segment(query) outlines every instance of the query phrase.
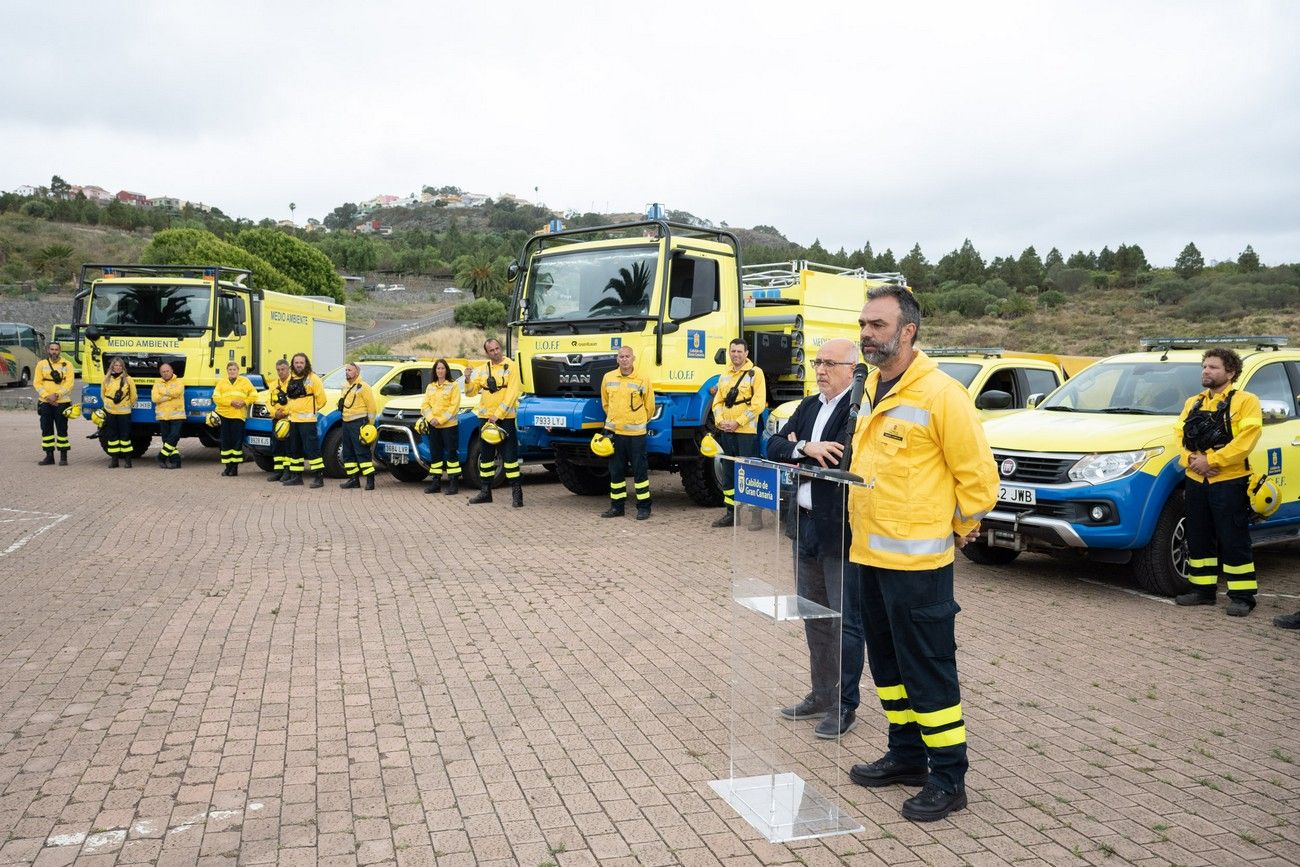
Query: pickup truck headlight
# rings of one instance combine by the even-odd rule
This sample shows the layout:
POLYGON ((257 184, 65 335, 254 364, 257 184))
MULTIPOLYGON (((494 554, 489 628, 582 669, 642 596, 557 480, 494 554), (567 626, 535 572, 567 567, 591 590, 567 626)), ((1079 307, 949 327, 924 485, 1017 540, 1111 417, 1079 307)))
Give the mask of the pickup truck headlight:
POLYGON ((765 427, 767 436, 770 437, 775 436, 780 428, 781 422, 782 421, 770 412, 765 427))
POLYGON ((1163 453, 1163 446, 1141 450, 1124 452, 1092 454, 1082 458, 1067 472, 1070 480, 1098 484, 1121 479, 1136 472, 1149 460, 1163 453))

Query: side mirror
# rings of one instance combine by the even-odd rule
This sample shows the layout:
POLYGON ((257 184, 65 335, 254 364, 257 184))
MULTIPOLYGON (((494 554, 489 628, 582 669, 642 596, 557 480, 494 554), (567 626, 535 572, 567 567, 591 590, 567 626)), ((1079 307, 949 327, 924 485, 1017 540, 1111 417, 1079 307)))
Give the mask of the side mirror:
POLYGON ((1012 395, 1004 391, 994 389, 980 393, 975 402, 976 408, 982 410, 1004 410, 1012 407, 1012 395))
POLYGON ((1277 400, 1261 400, 1261 411, 1263 422, 1267 424, 1287 421, 1293 417, 1290 408, 1286 402, 1277 400))
POLYGON ((87 339, 94 341, 98 340, 101 335, 100 331, 97 327, 93 326, 88 326, 84 329, 84 333, 87 339))
POLYGON ((714 363, 719 365, 726 364, 728 356, 726 348, 720 347, 716 352, 714 358, 714 363))
POLYGON ((510 281, 514 281, 517 277, 521 269, 521 267, 518 261, 512 261, 507 268, 507 276, 510 281))
POLYGON ((1029 395, 1026 401, 1026 408, 1031 408, 1036 407, 1041 400, 1046 396, 1044 393, 1035 393, 1030 395, 1029 395))
POLYGON ((397 396, 403 394, 403 388, 402 384, 398 379, 387 383, 381 388, 381 394, 388 396, 397 396))

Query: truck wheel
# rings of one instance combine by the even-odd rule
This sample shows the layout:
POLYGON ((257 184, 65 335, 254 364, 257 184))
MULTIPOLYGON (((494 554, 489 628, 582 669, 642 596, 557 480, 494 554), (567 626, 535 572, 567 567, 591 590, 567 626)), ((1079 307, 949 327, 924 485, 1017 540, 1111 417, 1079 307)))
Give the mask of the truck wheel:
POLYGON ((1186 591, 1189 585, 1186 575, 1187 559, 1184 495, 1180 489, 1172 494, 1161 513, 1151 540, 1147 546, 1134 552, 1132 563, 1134 578, 1140 587, 1150 593, 1171 596, 1186 591))
POLYGON ((16 384, 20 387, 26 387, 30 386, 32 379, 30 368, 22 368, 21 375, 19 382, 16 384))
POLYGON ((138 432, 134 432, 132 436, 132 455, 133 459, 138 459, 144 456, 152 442, 153 436, 153 432, 142 433, 138 432))
POLYGON ((428 474, 424 467, 417 463, 409 463, 407 464, 401 464, 389 465, 388 469, 391 475, 400 482, 411 484, 422 482, 428 474))
POLYGON ((608 469, 576 464, 565 458, 557 456, 555 463, 557 476, 564 487, 572 493, 582 496, 608 495, 610 488, 608 469))
POLYGON ((988 566, 997 566, 1009 564, 1019 556, 1020 552, 1016 550, 991 546, 984 542, 977 541, 968 544, 959 550, 965 557, 976 564, 988 566))
POLYGON ((342 438, 343 434, 341 425, 336 425, 327 432, 321 445, 321 453, 324 463, 325 474, 331 478, 343 478, 346 474, 343 466, 342 453, 342 438))
POLYGON ((252 454, 252 459, 260 470, 267 473, 271 473, 275 472, 274 456, 272 455, 254 451, 252 454))
POLYGON ((680 472, 684 488, 688 496, 695 504, 705 507, 723 506, 724 500, 723 489, 718 466, 723 463, 712 459, 703 458, 682 462, 680 472))
MULTIPOLYGON (((481 485, 479 474, 479 459, 481 448, 481 442, 479 437, 475 434, 469 445, 462 469, 463 476, 470 487, 477 488, 481 485)), ((502 462, 498 456, 491 487, 498 488, 505 486, 504 468, 502 462)))
POLYGON ((106 436, 102 427, 98 430, 98 436, 97 438, 98 442, 105 454, 109 454, 106 436))
POLYGON ((204 447, 209 448, 219 448, 220 444, 219 435, 210 428, 205 425, 198 428, 197 438, 204 447))

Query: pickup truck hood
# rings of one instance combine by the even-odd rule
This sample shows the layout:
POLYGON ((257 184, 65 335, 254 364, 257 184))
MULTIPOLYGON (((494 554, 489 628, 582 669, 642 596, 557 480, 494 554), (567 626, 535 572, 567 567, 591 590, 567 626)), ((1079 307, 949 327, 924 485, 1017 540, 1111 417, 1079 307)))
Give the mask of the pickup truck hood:
POLYGON ((1169 447, 1174 444, 1175 416, 1162 416, 1060 412, 1035 409, 989 420, 984 423, 986 437, 992 449, 1007 449, 1021 451, 1085 453, 1127 451, 1158 445, 1169 447))

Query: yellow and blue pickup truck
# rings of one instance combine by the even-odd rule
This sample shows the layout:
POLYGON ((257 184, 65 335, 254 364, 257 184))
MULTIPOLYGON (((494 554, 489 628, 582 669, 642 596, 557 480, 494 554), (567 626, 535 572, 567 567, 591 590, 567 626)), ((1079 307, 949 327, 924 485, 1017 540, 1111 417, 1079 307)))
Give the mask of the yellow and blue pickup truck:
POLYGON ((1203 351, 1212 346, 1230 346, 1243 357, 1243 369, 1235 387, 1260 398, 1264 431, 1249 460, 1253 472, 1267 477, 1280 491, 1281 506, 1268 517, 1256 516, 1251 528, 1252 543, 1260 545, 1300 538, 1300 353, 1279 337, 1143 338, 1142 351, 1111 357, 1095 363, 1025 412, 986 421, 983 426, 1000 474, 998 505, 982 520, 980 540, 961 549, 970 560, 985 565, 1008 564, 1025 550, 1084 557, 1101 563, 1130 563, 1137 585, 1150 592, 1169 596, 1186 590, 1186 544, 1179 443, 1174 428, 1187 398, 1201 391, 1200 369, 1203 351))

